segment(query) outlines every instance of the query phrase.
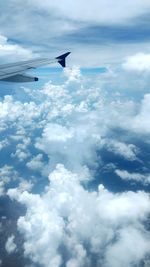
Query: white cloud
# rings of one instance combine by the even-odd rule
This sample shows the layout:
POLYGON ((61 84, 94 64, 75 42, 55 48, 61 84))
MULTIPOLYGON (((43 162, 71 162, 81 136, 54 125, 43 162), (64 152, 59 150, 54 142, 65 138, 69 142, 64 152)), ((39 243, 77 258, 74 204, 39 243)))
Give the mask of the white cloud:
POLYGON ((1 150, 9 145, 9 143, 7 139, 5 138, 4 140, 0 141, 0 150, 1 150))
POLYGON ((141 0, 136 0, 123 2, 119 2, 115 0, 100 0, 102 1, 95 0, 91 3, 84 0, 78 0, 75 2, 71 3, 70 1, 66 0, 61 1, 61 3, 57 0, 54 2, 44 1, 44 2, 40 0, 37 1, 33 0, 29 2, 35 5, 39 8, 41 8, 58 13, 60 15, 70 19, 73 20, 88 22, 92 22, 103 23, 107 24, 118 23, 128 20, 145 12, 147 12, 147 9, 150 8, 150 5, 148 0, 144 0, 141 4, 141 0), (84 12, 84 11, 86 7, 86 12, 84 12), (99 11, 97 10, 101 11, 103 12, 97 12, 99 11))
POLYGON ((81 75, 80 68, 78 66, 74 66, 71 68, 65 68, 64 71, 64 75, 67 76, 68 80, 67 79, 67 84, 71 82, 79 82, 80 84, 80 80, 82 76, 81 75))
MULTIPOLYGON (((148 194, 144 192, 128 192, 112 194, 100 184, 98 191, 87 190, 87 183, 84 188, 81 184, 95 178, 89 172, 102 164, 100 157, 97 155, 104 146, 114 153, 118 154, 128 160, 135 160, 140 153, 137 147, 132 143, 130 134, 146 139, 149 132, 148 118, 149 114, 149 94, 146 94, 141 102, 121 99, 121 89, 117 95, 118 88, 113 92, 110 87, 109 75, 99 77, 93 82, 94 78, 85 80, 77 67, 65 70, 66 79, 65 83, 56 85, 49 81, 41 90, 32 88, 25 91, 32 101, 23 103, 15 100, 15 97, 7 96, 0 103, 0 119, 6 129, 10 129, 10 124, 15 131, 14 137, 10 136, 11 141, 16 144, 16 151, 33 153, 30 145, 35 145, 36 155, 29 159, 26 166, 31 170, 41 170, 44 174, 50 172, 49 181, 50 183, 41 194, 35 194, 30 192, 33 185, 32 181, 26 182, 22 179, 18 189, 9 189, 8 194, 11 199, 15 199, 26 206, 27 210, 26 214, 18 219, 18 229, 24 238, 24 255, 32 260, 35 264, 39 263, 44 266, 61 266, 62 260, 67 267, 74 267, 93 266, 92 260, 95 256, 97 266, 114 267, 125 264, 130 267, 139 264, 141 260, 146 260, 149 244, 147 238, 148 234, 144 224, 150 210, 148 194), (112 131, 118 128, 127 130, 128 136, 123 134, 116 139, 112 139, 112 131), (138 237, 141 243, 141 252, 136 256, 135 245, 138 237), (104 91, 101 82, 108 80, 104 91), (44 161, 44 152, 49 161, 46 165, 44 161), (64 163, 64 166, 59 164, 57 163, 64 163), (40 148, 43 154, 39 153, 40 148)), ((135 179, 135 175, 115 171, 123 177, 135 179)), ((3 170, 3 177, 9 170, 3 170)), ((108 165, 114 170, 115 166, 108 165)), ((144 184, 141 177, 137 177, 144 184)))
MULTIPOLYGON (((110 140, 107 135, 111 129, 119 127, 138 135, 144 135, 149 133, 149 94, 145 94, 143 99, 139 103, 129 100, 125 100, 117 99, 116 94, 114 99, 108 98, 108 92, 102 89, 109 84, 101 84, 103 78, 105 82, 106 77, 102 76, 101 80, 96 76, 95 84, 91 85, 90 77, 87 81, 82 75, 80 71, 75 66, 75 69, 65 69, 66 80, 64 84, 55 85, 51 82, 47 83, 41 90, 28 89, 26 93, 33 97, 34 101, 22 103, 21 101, 17 101, 11 96, 5 96, 3 101, 0 102, 0 120, 5 125, 5 129, 9 128, 9 122, 15 130, 15 135, 10 135, 11 141, 19 143, 16 146, 16 151, 12 153, 12 157, 15 156, 21 161, 25 160, 30 157, 29 149, 29 145, 34 144, 37 149, 41 149, 49 157, 49 165, 43 167, 47 169, 46 173, 55 166, 59 162, 63 163, 67 160, 68 167, 77 168, 92 162, 94 167, 100 159, 95 153, 96 149, 100 149, 105 145, 108 150, 120 155, 128 160, 138 160, 139 150, 136 146, 127 141, 110 140), (42 133, 40 137, 35 140, 34 131, 41 128, 42 133), (39 103, 39 98, 42 101, 39 103)), ((28 159, 28 168, 33 159, 28 159)))
POLYGON ((37 155, 30 160, 32 161, 27 162, 26 166, 30 169, 37 171, 42 171, 44 167, 44 164, 45 166, 43 159, 43 155, 41 154, 39 154, 37 155))
POLYGON ((124 180, 129 181, 141 182, 141 183, 145 184, 149 184, 150 182, 150 175, 146 175, 138 173, 131 173, 125 170, 116 169, 115 172, 118 176, 124 180))
POLYGON ((62 165, 57 165, 56 169, 49 175, 50 184, 42 195, 32 194, 25 191, 20 194, 20 191, 16 189, 9 189, 8 194, 11 199, 15 199, 27 207, 27 211, 26 215, 19 218, 18 223, 18 229, 23 235, 25 240, 24 245, 24 251, 25 255, 31 258, 34 263, 38 263, 44 266, 61 266, 61 259, 63 255, 64 248, 67 253, 65 263, 67 267, 78 266, 78 267, 87 266, 93 266, 92 260, 92 256, 96 255, 96 263, 106 267, 123 266, 127 266, 131 267, 140 263, 146 256, 149 251, 149 242, 144 224, 150 211, 149 199, 148 194, 141 192, 126 192, 118 194, 114 194, 105 189, 102 185, 99 185, 99 192, 88 191, 79 183, 78 175, 69 171, 62 165), (137 240, 141 240, 138 254, 136 248, 137 240))
POLYGON ((14 170, 15 169, 11 166, 5 165, 1 167, 0 170, 0 196, 6 195, 5 194, 5 186, 9 184, 12 181, 18 180, 19 179, 18 172, 14 170))
MULTIPOLYGON (((23 133, 19 131, 17 131, 17 135, 14 137, 19 137, 20 134, 21 140, 23 137, 22 143, 18 143, 16 146, 16 150, 14 154, 13 152, 11 155, 12 159, 13 157, 17 157, 19 161, 23 161, 27 159, 30 155, 30 154, 28 150, 28 146, 30 145, 31 141, 29 137, 25 137, 24 134, 25 134, 23 131, 23 133)), ((16 140, 16 138, 13 139, 16 140)))
POLYGON ((6 61, 10 62, 10 61, 23 59, 26 60, 32 58, 33 56, 32 52, 28 49, 24 48, 21 46, 17 44, 14 44, 10 43, 6 37, 2 35, 0 35, 0 55, 1 61, 7 62, 6 61))
MULTIPOLYGON (((91 120, 89 124, 87 124, 82 120, 75 121, 68 127, 57 124, 51 123, 47 124, 43 131, 42 138, 37 139, 36 148, 40 149, 46 153, 49 157, 52 165, 57 163, 62 160, 62 162, 66 162, 70 167, 78 168, 85 164, 85 163, 89 162, 89 163, 96 160, 95 147, 99 145, 100 140, 100 136, 97 132, 96 125, 91 120)), ((90 120, 90 116, 89 118, 87 114, 87 120, 90 120)), ((94 115, 93 118, 94 120, 94 115)))
MULTIPOLYGON (((114 45, 114 40, 111 41, 111 34, 109 35, 110 39, 108 42, 101 40, 99 41, 94 38, 92 43, 84 41, 84 37, 82 37, 82 33, 90 27, 106 25, 112 27, 112 25, 127 25, 131 26, 137 24, 137 21, 142 20, 142 15, 147 14, 150 7, 149 1, 147 0, 142 1, 138 0, 129 1, 105 0, 88 2, 84 0, 80 1, 78 0, 72 3, 67 0, 53 2, 37 0, 26 1, 22 4, 20 0, 15 0, 11 1, 7 0, 1 6, 0 25, 4 25, 0 29, 1 34, 8 37, 8 44, 3 47, 1 57, 5 56, 5 61, 10 60, 7 56, 11 56, 11 60, 13 60, 18 57, 18 59, 31 57, 39 51, 39 54, 46 56, 50 53, 53 57, 58 53, 66 50, 66 47, 73 52, 70 60, 70 64, 80 64, 86 66, 99 66, 100 62, 102 64, 114 62, 122 62, 122 58, 136 52, 139 53, 139 44, 137 39, 137 43, 131 39, 130 42, 124 42, 117 39, 114 45), (18 45, 13 45, 10 40, 14 40, 22 44, 18 45), (31 53, 30 49, 26 48, 28 45, 35 53, 31 53), (76 38, 72 38, 72 34, 78 34, 76 38), (139 16, 139 20, 135 19, 139 16), (86 6, 86 13, 84 11, 86 6), (79 43, 77 37, 79 37, 79 43), (10 25, 12 26, 10 30, 10 25)), ((149 44, 143 40, 141 36, 140 45, 140 49, 149 53, 149 44)), ((0 42, 4 45, 6 41, 7 37, 2 37, 0 42)), ((89 40, 92 41, 91 35, 89 40)))
POLYGON ((150 70, 150 54, 148 53, 138 53, 136 54, 131 56, 126 59, 126 61, 122 64, 124 65, 122 65, 125 70, 130 71, 143 72, 141 73, 149 72, 150 70))
POLYGON ((17 247, 15 243, 14 242, 15 237, 16 236, 12 235, 7 239, 5 246, 5 248, 8 254, 14 253, 16 251, 17 247))
POLYGON ((19 185, 18 189, 22 192, 25 191, 29 191, 30 192, 33 186, 33 183, 29 180, 30 181, 25 180, 21 179, 23 180, 19 183, 19 185))
POLYGON ((150 99, 150 94, 145 94, 144 97, 141 102, 141 105, 139 113, 137 114, 133 120, 133 122, 132 126, 131 126, 134 131, 137 132, 148 134, 150 133, 150 128, 149 117, 150 107, 149 103, 150 99))
POLYGON ((106 141, 106 146, 108 150, 109 151, 110 151, 125 158, 125 159, 130 160, 132 161, 137 159, 138 150, 136 146, 132 144, 126 144, 122 142, 118 142, 117 140, 106 140, 105 143, 106 141))
POLYGON ((5 189, 4 186, 5 188, 5 183, 2 181, 0 181, 0 196, 3 196, 5 193, 5 189))
POLYGON ((138 230, 133 228, 134 227, 130 227, 127 229, 121 229, 118 234, 118 239, 119 239, 117 243, 109 246, 107 251, 106 254, 107 259, 106 264, 106 266, 116 267, 120 267, 120 266, 124 267, 129 266, 136 266, 138 261, 140 264, 141 259, 144 257, 145 253, 149 253, 149 239, 141 235, 138 230), (128 253, 125 257, 124 252, 128 250, 128 253))
POLYGON ((19 149, 17 149, 16 152, 11 154, 12 159, 13 158, 16 157, 20 160, 18 161, 23 161, 27 159, 30 155, 30 153, 28 152, 22 151, 19 149))
POLYGON ((12 166, 4 165, 4 166, 0 168, 0 176, 3 181, 8 182, 10 181, 12 174, 13 173, 16 179, 17 173, 16 171, 15 173, 12 166))

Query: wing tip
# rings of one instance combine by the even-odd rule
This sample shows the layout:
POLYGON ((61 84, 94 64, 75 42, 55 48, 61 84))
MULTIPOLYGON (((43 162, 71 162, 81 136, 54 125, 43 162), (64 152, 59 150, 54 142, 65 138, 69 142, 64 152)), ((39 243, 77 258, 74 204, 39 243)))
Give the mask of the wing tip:
POLYGON ((55 58, 58 60, 58 62, 63 68, 66 67, 66 57, 72 52, 67 52, 55 58))

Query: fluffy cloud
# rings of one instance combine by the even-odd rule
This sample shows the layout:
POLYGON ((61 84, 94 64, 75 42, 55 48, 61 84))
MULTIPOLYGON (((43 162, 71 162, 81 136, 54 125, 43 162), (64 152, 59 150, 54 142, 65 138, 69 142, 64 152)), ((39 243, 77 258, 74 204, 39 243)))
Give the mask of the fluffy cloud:
POLYGON ((7 239, 5 246, 5 248, 8 254, 10 254, 16 251, 17 247, 15 243, 14 242, 15 237, 16 236, 12 235, 7 239))
POLYGON ((117 95, 109 96, 105 79, 109 77, 109 74, 104 74, 99 82, 99 74, 96 78, 95 84, 92 84, 90 79, 86 80, 81 73, 78 67, 74 68, 65 70, 65 80, 64 84, 55 85, 51 82, 45 84, 41 90, 23 88, 22 91, 30 99, 25 102, 15 100, 15 97, 7 96, 0 102, 0 115, 1 125, 3 125, 2 132, 10 129, 10 124, 14 134, 8 135, 9 138, 3 140, 1 144, 11 143, 15 143, 15 149, 11 154, 12 158, 18 158, 21 162, 28 161, 26 166, 33 170, 35 167, 39 169, 38 165, 47 169, 46 173, 59 162, 67 164, 67 167, 76 169, 87 164, 92 164, 95 169, 97 163, 101 161, 96 152, 98 150, 100 151, 102 147, 106 147, 108 151, 115 153, 128 160, 138 160, 141 151, 135 145, 131 143, 130 137, 130 133, 140 136, 144 135, 146 142, 149 131, 149 94, 145 94, 138 104, 132 100, 121 100, 121 90, 117 95), (119 137, 109 138, 109 131, 119 128, 129 132, 129 141, 127 136, 125 141, 119 137), (39 157, 39 149, 48 156, 49 163, 47 167, 39 157), (31 154, 30 147, 34 145, 38 151, 34 158, 31 158, 31 154), (34 132, 40 131, 38 137, 34 132))
POLYGON ((5 140, 0 141, 0 150, 4 149, 3 148, 8 146, 9 144, 7 139, 3 139, 5 140))
POLYGON ((124 229, 121 230, 119 234, 119 239, 117 243, 112 245, 108 250, 106 256, 107 257, 106 266, 118 267, 123 266, 121 267, 129 266, 133 266, 137 265, 137 262, 140 262, 143 257, 143 255, 144 257, 146 250, 148 254, 148 249, 149 243, 148 238, 142 238, 145 237, 141 235, 138 230, 131 227, 129 227, 127 231, 124 229), (127 257, 124 257, 123 253, 128 250, 128 254, 127 257), (138 239, 138 243, 137 245, 137 241, 138 239))
POLYGON ((20 190, 20 192, 28 191, 32 191, 31 190, 33 186, 33 183, 29 180, 30 181, 24 180, 22 178, 22 180, 19 184, 18 190, 20 190))
POLYGON ((23 59, 26 60, 32 58, 33 56, 32 52, 28 49, 22 47, 22 46, 15 44, 12 43, 8 41, 9 40, 5 37, 6 36, 0 35, 0 57, 4 62, 5 63, 6 61, 10 62, 10 61, 23 59))
MULTIPOLYGON (((5 127, 5 131, 9 130, 11 124, 11 135, 8 134, 8 142, 15 144, 15 160, 20 158, 20 153, 28 153, 28 158, 21 162, 22 166, 27 166, 29 171, 40 171, 45 174, 51 172, 49 178, 49 184, 41 194, 35 194, 30 192, 33 186, 32 182, 26 183, 22 181, 17 189, 9 189, 8 194, 11 199, 15 199, 27 207, 26 215, 19 218, 17 225, 20 232, 24 238, 24 255, 32 260, 35 265, 40 264, 44 266, 59 266, 63 264, 68 267, 74 267, 93 266, 93 262, 96 266, 113 267, 140 265, 141 260, 146 263, 149 250, 148 232, 145 226, 149 211, 149 202, 148 195, 143 192, 128 192, 113 194, 100 184, 98 192, 91 189, 87 190, 87 182, 83 187, 83 182, 95 179, 90 172, 102 163, 100 156, 102 147, 130 161, 137 160, 141 152, 132 142, 135 135, 146 141, 149 130, 148 118, 149 114, 149 94, 143 94, 143 99, 136 104, 136 100, 122 99, 118 93, 118 87, 110 94, 108 86, 109 74, 96 77, 96 81, 84 79, 79 68, 65 69, 66 81, 62 84, 47 83, 41 90, 35 89, 21 89, 27 98, 25 101, 15 100, 15 97, 6 96, 0 103, 0 119, 5 127), (113 130, 118 128, 129 133, 113 136, 113 130), (140 247, 135 248, 137 243, 137 238, 140 242, 140 247), (66 166, 56 165, 60 162, 66 166), (32 150, 35 156, 31 158, 32 150), (103 81, 106 91, 102 85, 103 81), (44 162, 46 156, 47 162, 44 162)), ((115 172, 126 179, 130 176, 132 180, 136 178, 133 174, 115 172)), ((140 178, 142 185, 146 182, 140 178)))
POLYGON ((97 134, 96 127, 94 130, 94 126, 92 122, 88 125, 84 124, 83 119, 80 120, 70 127, 66 127, 59 124, 49 124, 45 127, 43 131, 42 138, 38 139, 36 143, 36 148, 43 150, 47 154, 48 154, 51 159, 53 154, 58 155, 57 159, 56 157, 57 163, 61 159, 67 163, 68 161, 69 166, 73 167, 78 167, 86 162, 92 162, 91 160, 92 158, 94 163, 94 156, 96 159, 95 148, 98 144, 100 140, 100 136, 97 134), (90 129, 92 129, 91 135, 90 133, 90 129), (75 156, 78 155, 78 157, 75 156))
POLYGON ((149 119, 148 115, 150 111, 149 100, 150 102, 150 94, 145 94, 144 97, 141 102, 141 105, 139 113, 136 115, 133 121, 133 125, 131 126, 134 131, 142 133, 149 134, 150 132, 150 128, 149 119))
POLYGON ((6 185, 7 185, 11 182, 9 181, 13 181, 18 180, 19 176, 18 177, 18 172, 14 170, 15 169, 11 166, 5 165, 1 167, 0 170, 0 196, 1 196, 5 195, 5 189, 6 185))
POLYGON ((31 161, 27 162, 27 164, 26 164, 28 168, 33 170, 38 171, 42 170, 44 168, 43 155, 42 154, 38 154, 38 155, 32 158, 31 161))
POLYGON ((145 72, 149 72, 150 70, 150 54, 143 53, 139 53, 134 55, 133 55, 127 58, 126 60, 127 61, 123 63, 123 68, 128 71, 135 71, 145 73, 145 72))
POLYGON ((127 192, 119 194, 113 194, 100 185, 98 192, 91 192, 85 189, 81 184, 76 174, 69 171, 62 165, 57 165, 56 169, 49 175, 50 185, 46 188, 46 192, 41 195, 34 195, 25 191, 21 193, 16 189, 9 189, 8 194, 11 199, 16 199, 27 207, 27 211, 25 216, 19 218, 18 223, 18 229, 23 235, 25 240, 24 245, 24 254, 32 259, 33 263, 38 263, 44 266, 60 266, 63 260, 67 267, 78 266, 76 267, 89 266, 93 266, 92 258, 95 257, 95 264, 107 267, 132 266, 140 264, 140 261, 144 259, 149 251, 149 240, 147 236, 147 232, 144 226, 144 222, 147 218, 149 211, 150 213, 149 199, 147 194, 143 192, 127 192), (136 245, 139 239, 139 249, 136 245))
POLYGON ((27 124, 27 109, 28 111, 28 116, 29 122, 30 124, 33 117, 35 118, 39 113, 39 112, 38 108, 34 102, 32 102, 26 103, 28 102, 23 103, 20 101, 15 101, 11 95, 6 95, 3 100, 4 101, 0 102, 0 118, 1 120, 5 120, 8 122, 14 121, 21 118, 22 116, 22 121, 24 120, 27 124))
MULTIPOLYGON (((131 164, 131 161, 138 160, 142 153, 138 146, 132 143, 137 136, 141 142, 149 141, 149 126, 148 122, 149 114, 149 94, 142 93, 141 102, 127 94, 127 98, 123 98, 122 88, 116 87, 111 90, 109 76, 118 77, 116 73, 101 75, 85 78, 81 73, 79 68, 65 69, 65 81, 57 83, 48 82, 41 89, 35 88, 21 88, 24 101, 17 96, 6 96, 0 102, 0 121, 3 126, 2 133, 13 146, 14 163, 23 175, 27 169, 26 177, 30 177, 31 181, 26 182, 20 178, 18 188, 8 189, 8 196, 26 206, 26 213, 17 220, 18 231, 24 236, 24 255, 32 260, 35 265, 40 264, 44 266, 58 267, 62 264, 68 267, 94 266, 117 267, 125 265, 131 267, 139 265, 142 260, 146 266, 149 244, 146 225, 150 208, 148 194, 142 191, 135 192, 113 193, 100 184, 96 192, 87 184, 97 177, 96 183, 102 174, 100 168, 105 166, 101 158, 103 148, 120 156, 131 164), (42 191, 39 176, 40 172, 45 175, 50 173, 48 185, 42 191), (32 192, 32 171, 38 171, 36 178, 40 193, 32 192), (20 152, 28 153, 28 157, 22 161, 18 161, 20 152), (135 247, 138 238, 140 242, 140 252, 136 254, 135 247), (96 172, 98 166, 100 172, 96 172)), ((117 167, 116 174, 128 179, 129 173, 118 172, 119 166, 110 163, 107 167, 111 167, 113 172, 117 167)), ((42 182, 46 184, 47 180, 42 177, 42 182)), ((6 175, 9 170, 5 167, 6 175)), ((142 184, 146 184, 140 177, 142 184)), ((139 159, 139 170, 141 164, 139 159)), ((3 184, 0 185, 3 191, 3 184)), ((135 179, 135 175, 130 178, 135 179)))

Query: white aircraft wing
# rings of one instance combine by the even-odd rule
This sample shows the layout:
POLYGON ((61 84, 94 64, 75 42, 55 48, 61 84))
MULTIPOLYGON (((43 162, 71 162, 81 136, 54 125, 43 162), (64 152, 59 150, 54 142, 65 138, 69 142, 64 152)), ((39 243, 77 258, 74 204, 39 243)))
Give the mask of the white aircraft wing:
POLYGON ((34 68, 46 65, 57 62, 63 67, 67 66, 66 65, 66 57, 71 53, 69 52, 66 53, 53 59, 42 58, 25 61, 7 64, 0 65, 0 80, 4 81, 15 82, 25 82, 38 81, 38 78, 36 77, 32 77, 25 74, 24 73, 24 72, 34 68))

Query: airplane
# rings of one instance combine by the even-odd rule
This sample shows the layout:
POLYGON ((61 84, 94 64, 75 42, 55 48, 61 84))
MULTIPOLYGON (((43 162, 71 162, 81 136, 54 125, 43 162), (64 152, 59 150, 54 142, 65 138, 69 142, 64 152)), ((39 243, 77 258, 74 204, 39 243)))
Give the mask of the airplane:
POLYGON ((66 57, 72 52, 68 52, 66 53, 61 55, 51 60, 50 60, 47 58, 41 58, 25 61, 7 64, 0 65, 0 81, 15 82, 31 82, 40 80, 36 77, 32 77, 23 73, 25 72, 23 71, 27 71, 31 69, 35 69, 37 67, 50 64, 53 63, 58 62, 63 68, 66 67, 66 57))

